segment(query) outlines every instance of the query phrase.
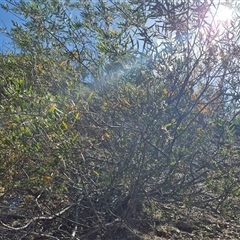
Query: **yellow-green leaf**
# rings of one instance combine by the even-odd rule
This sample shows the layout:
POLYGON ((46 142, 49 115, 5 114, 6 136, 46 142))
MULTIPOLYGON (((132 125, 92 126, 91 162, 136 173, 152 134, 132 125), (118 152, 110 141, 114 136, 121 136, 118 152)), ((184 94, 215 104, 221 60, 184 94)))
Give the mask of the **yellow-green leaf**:
POLYGON ((79 135, 78 133, 73 137, 72 142, 75 142, 77 139, 79 135))
POLYGON ((62 120, 62 124, 66 130, 68 129, 68 125, 63 121, 62 120))
POLYGON ((53 113, 56 108, 57 106, 58 105, 55 104, 51 105, 51 106, 48 110, 48 112, 52 113, 52 111, 53 113))
POLYGON ((93 170, 94 173, 98 176, 99 176, 99 173, 97 171, 93 170))
POLYGON ((79 112, 77 112, 75 116, 75 120, 78 120, 80 117, 81 113, 79 112))
POLYGON ((90 102, 94 94, 93 90, 89 95, 87 99, 87 102, 90 102))

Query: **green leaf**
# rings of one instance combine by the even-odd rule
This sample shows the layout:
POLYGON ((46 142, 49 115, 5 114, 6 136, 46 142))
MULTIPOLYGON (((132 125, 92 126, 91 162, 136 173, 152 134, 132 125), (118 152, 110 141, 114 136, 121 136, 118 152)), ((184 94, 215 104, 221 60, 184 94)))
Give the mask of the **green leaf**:
POLYGON ((87 102, 90 102, 94 95, 94 94, 93 90, 89 95, 87 99, 87 102))

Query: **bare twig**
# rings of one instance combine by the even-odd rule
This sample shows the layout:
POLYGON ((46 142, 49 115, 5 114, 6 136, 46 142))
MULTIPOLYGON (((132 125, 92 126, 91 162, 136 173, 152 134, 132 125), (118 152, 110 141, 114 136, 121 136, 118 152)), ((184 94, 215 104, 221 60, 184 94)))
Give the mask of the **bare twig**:
POLYGON ((58 217, 64 213, 76 204, 72 204, 61 211, 51 216, 41 216, 32 218, 28 223, 21 227, 16 227, 18 228, 12 227, 6 224, 1 221, 0 222, 3 226, 9 229, 19 231, 17 230, 22 230, 26 228, 31 225, 34 221, 39 220, 51 220, 57 217, 58 217))
POLYGON ((75 211, 75 222, 74 231, 73 229, 71 240, 75 239, 76 238, 76 234, 78 229, 79 212, 79 204, 82 199, 83 198, 78 198, 75 211))

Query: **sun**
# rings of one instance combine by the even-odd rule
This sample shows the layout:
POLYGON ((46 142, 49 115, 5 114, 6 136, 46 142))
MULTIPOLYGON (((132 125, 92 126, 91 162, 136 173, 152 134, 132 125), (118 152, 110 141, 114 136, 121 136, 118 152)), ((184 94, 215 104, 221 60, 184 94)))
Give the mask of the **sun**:
POLYGON ((233 17, 233 10, 231 8, 227 7, 221 7, 217 12, 215 18, 215 20, 219 23, 226 23, 230 21, 233 17))

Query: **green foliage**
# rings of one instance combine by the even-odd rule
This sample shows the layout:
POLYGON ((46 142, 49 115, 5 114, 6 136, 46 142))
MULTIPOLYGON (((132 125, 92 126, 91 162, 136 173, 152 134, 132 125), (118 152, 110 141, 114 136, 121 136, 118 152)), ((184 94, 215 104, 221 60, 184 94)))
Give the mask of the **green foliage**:
POLYGON ((0 179, 0 187, 4 188, 6 197, 9 192, 18 192, 34 206, 28 210, 33 218, 40 213, 56 217, 63 215, 70 223, 57 222, 49 224, 56 230, 56 238, 60 228, 73 236, 77 232, 79 238, 84 239, 91 236, 96 226, 106 234, 110 231, 108 225, 118 229, 117 221, 121 220, 128 225, 140 216, 144 220, 153 220, 153 211, 162 212, 153 203, 158 202, 184 203, 190 206, 205 207, 206 201, 215 210, 229 213, 234 203, 239 197, 239 187, 238 178, 239 164, 238 139, 236 132, 238 121, 238 75, 239 54, 237 50, 239 34, 234 32, 234 23, 225 26, 214 23, 214 4, 209 1, 189 1, 185 2, 149 1, 64 1, 66 2, 33 0, 25 2, 11 1, 12 11, 26 19, 22 26, 16 23, 9 34, 19 49, 19 54, 7 53, 0 56, 1 81, 0 86, 0 110, 1 114, 0 137, 0 179), (45 203, 52 211, 37 202, 45 193, 45 203), (79 227, 78 231, 72 230, 72 224, 79 227), (66 211, 61 211, 66 205, 70 207, 66 211), (211 23, 207 18, 213 18, 211 23))

